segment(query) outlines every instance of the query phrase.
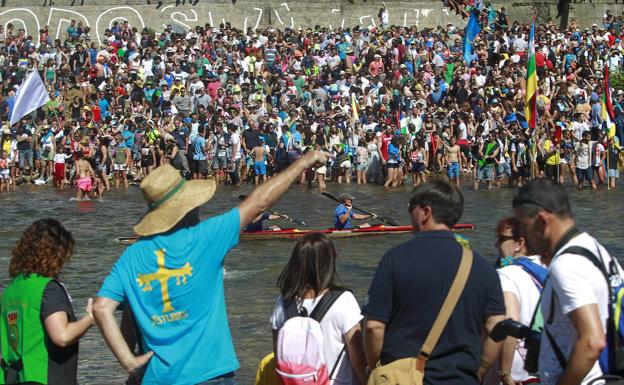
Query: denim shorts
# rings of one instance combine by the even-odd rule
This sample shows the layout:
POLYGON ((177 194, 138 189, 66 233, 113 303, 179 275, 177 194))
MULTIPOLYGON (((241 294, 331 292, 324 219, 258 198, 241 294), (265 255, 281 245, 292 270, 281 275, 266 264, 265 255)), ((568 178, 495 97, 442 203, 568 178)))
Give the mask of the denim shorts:
POLYGON ((492 181, 494 177, 494 166, 492 165, 487 165, 485 166, 479 166, 478 168, 477 179, 483 181, 492 181))
POLYGON ((511 173, 511 168, 509 163, 505 161, 501 162, 497 165, 497 178, 503 178, 506 173, 507 176, 511 176, 512 172, 511 173))
POLYGON ((33 152, 30 148, 29 150, 18 150, 19 162, 19 168, 25 168, 25 163, 28 163, 28 168, 32 168, 33 166, 33 152))

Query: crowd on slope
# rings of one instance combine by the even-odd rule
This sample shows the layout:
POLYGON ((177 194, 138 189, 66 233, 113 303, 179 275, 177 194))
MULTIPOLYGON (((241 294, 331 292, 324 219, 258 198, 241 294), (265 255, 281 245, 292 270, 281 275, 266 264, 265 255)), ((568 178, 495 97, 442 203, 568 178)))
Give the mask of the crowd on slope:
POLYGON ((463 180, 492 188, 503 184, 518 185, 539 176, 593 187, 609 182, 613 188, 619 175, 619 144, 624 134, 624 89, 611 89, 617 135, 612 139, 606 137, 600 100, 605 89, 604 67, 616 78, 623 63, 622 18, 607 11, 601 23, 587 28, 578 27, 573 19, 565 31, 548 22, 536 25, 536 61, 538 81, 537 129, 528 129, 524 113, 529 23, 510 22, 503 8, 496 10, 489 3, 480 14, 485 28, 476 38, 470 66, 464 59, 462 26, 451 25, 428 28, 388 26, 388 10, 380 9, 380 27, 283 29, 239 30, 229 24, 196 26, 185 34, 173 33, 170 24, 163 31, 139 30, 116 20, 100 42, 93 40, 90 29, 72 20, 63 39, 53 39, 46 26, 35 36, 27 36, 12 24, 0 28, 1 121, 9 122, 17 88, 27 73, 38 70, 49 91, 51 101, 13 126, 3 125, 0 146, 0 190, 11 190, 24 181, 60 186, 79 184, 81 195, 101 196, 107 189, 141 180, 157 166, 170 163, 190 179, 214 176, 220 183, 263 182, 311 149, 322 149, 333 153, 327 164, 304 172, 300 179, 324 188, 327 181, 383 184, 388 187, 425 182, 427 176, 442 173, 458 183, 463 180), (76 165, 84 158, 82 170, 76 165))

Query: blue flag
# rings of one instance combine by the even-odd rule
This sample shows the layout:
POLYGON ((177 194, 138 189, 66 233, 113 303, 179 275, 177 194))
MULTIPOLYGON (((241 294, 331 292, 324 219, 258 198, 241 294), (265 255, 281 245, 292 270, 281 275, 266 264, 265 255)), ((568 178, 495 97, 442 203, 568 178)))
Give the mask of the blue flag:
POLYGON ((473 58, 473 43, 475 39, 478 34, 482 29, 478 19, 478 13, 474 9, 471 13, 470 18, 467 25, 465 29, 465 33, 463 45, 463 55, 466 62, 469 67, 473 58))

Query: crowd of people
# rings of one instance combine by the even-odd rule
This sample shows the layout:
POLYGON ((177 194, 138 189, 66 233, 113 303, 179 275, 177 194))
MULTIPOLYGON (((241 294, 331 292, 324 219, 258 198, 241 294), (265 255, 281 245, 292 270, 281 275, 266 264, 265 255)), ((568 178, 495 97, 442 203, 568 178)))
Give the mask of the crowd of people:
MULTIPOLYGON (((515 216, 501 221, 495 230, 500 257, 495 268, 468 245, 459 243, 450 230, 462 216, 465 201, 457 185, 436 177, 417 187, 408 204, 415 235, 384 253, 377 266, 363 307, 338 278, 337 263, 339 252, 327 236, 311 232, 295 244, 292 254, 276 281, 279 293, 272 315, 266 314, 273 331, 272 352, 260 360, 255 385, 271 385, 304 383, 357 385, 404 384, 450 385, 585 384, 606 379, 613 385, 624 383, 624 378, 614 382, 615 367, 603 366, 602 357, 621 353, 611 333, 615 326, 612 285, 623 277, 620 265, 596 239, 576 227, 564 186, 544 178, 528 182, 515 193, 512 205, 515 216), (530 329, 536 330, 538 349, 528 342, 530 329)), ((129 373, 128 384, 209 385, 237 385, 235 372, 239 367, 229 329, 224 294, 224 257, 239 241, 239 232, 276 202, 305 169, 322 165, 331 157, 328 152, 311 151, 273 178, 255 189, 237 208, 201 221, 198 208, 210 200, 216 191, 216 180, 187 180, 171 165, 157 167, 140 185, 150 211, 133 227, 140 240, 125 250, 104 281, 95 301, 88 300, 85 317, 76 318, 68 292, 57 278, 73 253, 74 238, 56 219, 39 219, 27 228, 13 250, 9 271, 12 279, 1 298, 0 343, 3 353, 2 370, 6 383, 76 384, 79 339, 95 322, 119 363, 129 373), (122 307, 123 313, 120 325, 114 313, 122 307)))
POLYGON ((380 27, 329 28, 238 30, 227 24, 196 26, 184 34, 173 33, 170 25, 158 34, 149 29, 138 30, 124 21, 114 21, 101 42, 93 41, 90 29, 72 20, 64 37, 55 40, 44 26, 36 36, 27 36, 11 23, 0 29, 0 57, 2 88, 0 95, 0 120, 7 123, 12 113, 17 88, 28 72, 39 71, 52 100, 13 126, 3 125, 0 146, 0 192, 27 181, 77 187, 80 196, 100 196, 109 189, 140 181, 158 165, 171 164, 189 179, 213 176, 221 183, 262 182, 280 172, 304 153, 317 148, 333 154, 328 163, 304 172, 299 180, 325 188, 328 181, 384 184, 388 187, 422 183, 428 176, 442 174, 459 184, 463 181, 493 188, 506 184, 519 186, 538 176, 597 188, 600 184, 615 187, 621 165, 619 145, 624 134, 624 89, 611 89, 616 138, 606 136, 600 100, 606 85, 602 73, 606 65, 615 77, 623 64, 622 18, 607 11, 601 23, 581 29, 573 19, 565 31, 549 23, 537 24, 535 36, 538 88, 536 129, 528 129, 524 114, 529 23, 511 22, 505 12, 486 3, 480 13, 484 29, 476 38, 470 65, 465 60, 462 28, 451 24, 434 28, 389 26, 387 9, 379 11, 380 27))

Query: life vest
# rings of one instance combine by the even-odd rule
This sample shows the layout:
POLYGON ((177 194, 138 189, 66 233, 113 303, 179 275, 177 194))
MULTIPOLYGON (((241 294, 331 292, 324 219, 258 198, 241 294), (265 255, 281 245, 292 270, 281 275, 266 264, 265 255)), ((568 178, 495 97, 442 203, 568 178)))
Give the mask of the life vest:
POLYGON ((43 295, 45 288, 52 279, 33 274, 26 276, 21 274, 14 278, 5 290, 1 301, 0 342, 0 347, 2 351, 2 363, 3 379, 12 367, 17 373, 17 383, 34 382, 48 384, 48 365, 49 357, 45 339, 45 332, 41 321, 40 312, 43 295))

